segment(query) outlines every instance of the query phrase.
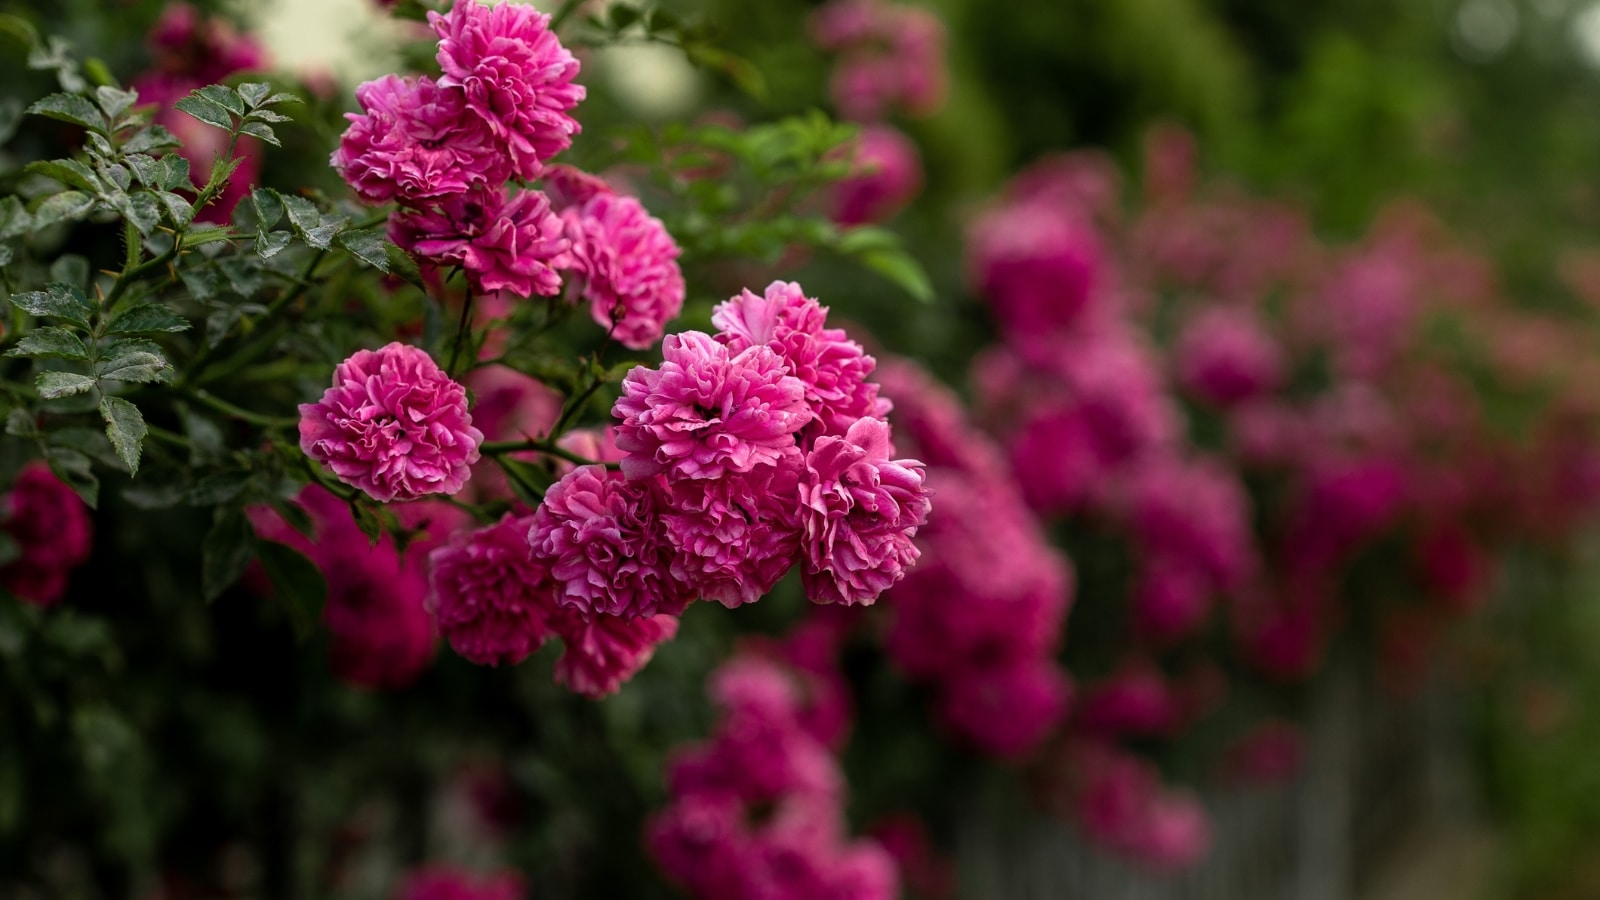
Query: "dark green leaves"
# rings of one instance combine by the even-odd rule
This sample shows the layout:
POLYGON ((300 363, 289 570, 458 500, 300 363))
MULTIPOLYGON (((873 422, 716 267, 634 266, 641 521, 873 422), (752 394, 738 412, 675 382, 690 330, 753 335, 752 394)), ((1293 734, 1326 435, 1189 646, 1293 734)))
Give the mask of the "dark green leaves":
POLYGON ((207 602, 213 601, 241 577, 256 553, 256 536, 242 509, 235 507, 219 507, 215 513, 213 526, 202 542, 202 593, 207 602))
POLYGON ((295 95, 286 93, 270 94, 270 85, 258 83, 242 84, 238 90, 221 85, 208 85, 179 100, 174 106, 200 121, 227 131, 232 135, 249 135, 276 146, 282 145, 269 123, 291 122, 289 117, 268 109, 271 105, 298 100, 295 95))
POLYGON ((41 398, 46 399, 57 399, 86 392, 95 385, 95 380, 87 376, 69 372, 47 371, 40 374, 36 380, 36 387, 41 398))
POLYGON ((5 354, 8 356, 34 358, 54 358, 72 360, 88 360, 88 349, 82 339, 71 331, 61 327, 47 326, 37 328, 24 335, 17 345, 5 354))
POLYGON ((338 234, 337 241, 340 245, 364 262, 386 273, 390 271, 389 243, 380 227, 367 229, 342 231, 338 234))
POLYGON ((105 330, 107 334, 136 334, 181 332, 190 328, 190 323, 174 313, 164 305, 152 303, 140 303, 120 311, 112 316, 105 330))
POLYGON ((128 468, 131 474, 137 474, 141 453, 142 442, 147 433, 147 428, 141 412, 131 403, 119 397, 105 396, 100 401, 100 414, 106 425, 106 434, 118 456, 128 468))
POLYGON ((25 168, 26 172, 47 176, 70 186, 93 192, 100 191, 100 185, 94 173, 83 163, 70 159, 31 162, 25 168))
POLYGON ((51 283, 45 290, 12 295, 10 302, 18 308, 35 316, 60 318, 85 329, 89 329, 89 316, 93 314, 94 308, 79 289, 65 284, 51 283))
POLYGON ((79 125, 101 133, 106 133, 109 127, 106 117, 94 104, 81 95, 66 93, 57 93, 48 96, 32 104, 26 112, 79 125))
POLYGON ((202 122, 232 132, 234 125, 229 110, 197 92, 179 99, 173 106, 202 122))

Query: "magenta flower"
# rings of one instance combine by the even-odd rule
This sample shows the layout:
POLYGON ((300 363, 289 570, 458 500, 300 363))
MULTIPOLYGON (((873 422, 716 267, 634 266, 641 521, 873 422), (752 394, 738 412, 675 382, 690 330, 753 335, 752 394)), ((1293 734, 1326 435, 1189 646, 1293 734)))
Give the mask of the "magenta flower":
POLYGON ((653 218, 638 200, 570 177, 560 180, 564 196, 588 196, 580 202, 562 208, 561 215, 570 244, 570 268, 582 277, 581 294, 590 301, 594 322, 611 330, 619 342, 632 349, 647 349, 661 339, 667 323, 680 314, 685 296, 684 278, 676 261, 681 251, 659 219, 653 218))
POLYGON ((1091 308, 1105 279, 1105 252, 1092 225, 1080 217, 1034 199, 1022 199, 995 208, 978 219, 969 232, 969 262, 975 287, 989 302, 1002 334, 1030 358, 1054 358, 1059 352, 1062 332, 1077 324, 1091 308))
POLYGON ((798 457, 786 457, 787 464, 759 467, 747 473, 730 474, 720 479, 687 479, 671 485, 661 513, 667 542, 677 551, 672 562, 672 574, 703 598, 717 601, 730 608, 761 599, 798 560, 800 534, 798 514, 798 457))
POLYGON ((1179 698, 1160 671, 1149 661, 1133 660, 1125 663, 1116 671, 1084 691, 1074 718, 1075 726, 1083 732, 1102 735, 1158 736, 1170 732, 1181 723, 1183 713, 1179 698))
POLYGON ((1032 751, 1055 730, 1065 716, 1071 696, 1070 682, 1059 666, 1047 659, 1022 658, 963 671, 946 682, 942 705, 943 716, 954 730, 986 753, 1008 759, 1016 759, 1032 751))
POLYGON ((552 296, 560 292, 561 280, 557 270, 568 263, 568 246, 560 219, 551 212, 547 197, 538 191, 518 190, 509 197, 497 189, 482 189, 442 198, 436 206, 405 210, 390 220, 389 235, 396 244, 432 266, 461 265, 477 292, 506 291, 521 296, 552 296))
POLYGON ((443 635, 459 655, 481 665, 516 664, 541 647, 554 633, 551 620, 556 604, 548 571, 532 560, 527 537, 532 517, 517 518, 508 514, 494 525, 453 536, 449 544, 436 549, 430 554, 431 584, 427 605, 443 635))
POLYGON ((1282 350, 1257 319, 1245 311, 1222 306, 1205 310, 1187 323, 1174 349, 1174 360, 1179 383, 1194 396, 1220 406, 1229 406, 1256 398, 1276 388, 1282 380, 1285 366, 1282 350))
POLYGON ((831 217, 841 225, 854 225, 886 221, 906 205, 921 190, 923 174, 920 156, 915 145, 902 133, 889 125, 875 124, 864 127, 855 143, 852 174, 832 187, 831 217))
MULTIPOLYGON (((513 174, 510 161, 486 124, 468 111, 461 91, 443 87, 427 77, 416 79, 391 74, 359 86, 355 92, 364 112, 346 114, 350 123, 330 161, 361 198, 376 205, 396 201, 413 204, 481 188, 497 189, 513 174)), ((528 179, 538 174, 516 173, 528 179)))
POLYGON ((579 466, 551 487, 534 516, 528 536, 535 563, 547 567, 556 583, 556 599, 560 605, 588 617, 615 616, 630 619, 680 613, 692 598, 689 588, 674 578, 669 570, 674 551, 665 538, 655 483, 625 480, 608 472, 602 465, 579 466))
POLYGON ((825 328, 827 309, 805 295, 799 284, 774 281, 760 297, 747 290, 716 307, 711 321, 720 329, 715 338, 737 354, 757 345, 770 349, 806 387, 806 399, 826 434, 840 434, 861 417, 883 418, 891 409, 889 402, 879 398, 878 385, 867 381, 877 362, 841 329, 825 328))
POLYGON ((929 513, 930 503, 921 462, 913 460, 891 460, 890 427, 880 419, 863 418, 851 425, 845 436, 821 436, 806 457, 801 479, 804 573, 807 594, 813 601, 869 604, 901 578, 920 555, 912 540, 929 513))
POLYGON ((665 473, 669 480, 721 478, 730 473, 748 472, 759 465, 773 465, 796 452, 796 433, 814 418, 805 400, 805 384, 790 375, 782 359, 764 346, 752 347, 736 353, 702 332, 686 332, 666 337, 662 347, 663 360, 660 369, 633 368, 624 379, 613 413, 621 422, 616 429, 616 446, 629 454, 621 465, 629 480, 665 473))
POLYGON ((555 681, 586 697, 598 698, 614 693, 650 661, 657 646, 673 638, 678 626, 678 619, 672 615, 661 614, 630 619, 607 615, 596 615, 586 619, 580 615, 569 613, 557 622, 566 649, 555 665, 555 681))
POLYGON ((36 461, 24 466, 19 472, 11 490, 0 502, 5 517, 0 526, 16 545, 19 554, 16 559, 0 568, 0 585, 19 598, 38 606, 50 606, 66 591, 69 572, 89 559, 93 536, 93 523, 83 502, 73 490, 54 475, 45 463, 36 461))
POLYGON ((457 0, 447 14, 428 13, 428 21, 440 39, 437 59, 443 72, 440 85, 462 89, 468 105, 508 147, 518 173, 525 179, 541 170, 543 163, 567 148, 581 126, 568 112, 586 97, 585 87, 572 82, 581 66, 549 28, 550 17, 526 5, 508 2, 488 8, 474 0, 457 0))
POLYGON ((433 493, 455 494, 467 480, 470 466, 478 459, 482 433, 472 426, 464 387, 450 379, 424 351, 395 342, 377 351, 360 350, 335 368, 332 386, 317 403, 300 405, 300 447, 309 457, 327 466, 341 481, 356 487, 380 502, 415 499, 433 493))

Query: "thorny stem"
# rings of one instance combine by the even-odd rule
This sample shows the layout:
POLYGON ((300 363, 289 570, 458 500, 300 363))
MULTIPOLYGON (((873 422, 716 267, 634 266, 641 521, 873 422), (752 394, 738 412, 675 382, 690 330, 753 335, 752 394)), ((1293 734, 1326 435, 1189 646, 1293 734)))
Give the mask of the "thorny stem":
POLYGON ((299 420, 286 417, 271 417, 258 414, 242 408, 216 397, 203 390, 186 390, 180 392, 185 396, 224 415, 266 428, 288 428, 296 426, 299 420))
POLYGON ((457 364, 470 327, 470 319, 473 307, 474 296, 469 286, 466 292, 458 327, 447 368, 447 372, 453 379, 457 370, 457 364))

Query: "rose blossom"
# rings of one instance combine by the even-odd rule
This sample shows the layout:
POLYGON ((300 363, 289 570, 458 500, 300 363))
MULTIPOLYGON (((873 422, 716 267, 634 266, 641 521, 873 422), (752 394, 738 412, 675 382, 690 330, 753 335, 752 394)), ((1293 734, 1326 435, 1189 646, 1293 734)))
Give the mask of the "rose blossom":
POLYGON ((24 466, 19 472, 11 490, 0 503, 6 516, 2 528, 16 544, 19 554, 16 559, 0 568, 0 585, 23 600, 45 607, 58 600, 65 591, 69 571, 86 562, 91 552, 93 525, 83 502, 71 488, 56 477, 45 463, 36 461, 24 466))
POLYGON ((673 552, 663 533, 656 484, 624 480, 598 465, 579 466, 551 487, 533 518, 528 537, 535 562, 548 568, 557 585, 557 603, 587 616, 608 615, 630 619, 681 612, 691 598, 688 588, 672 576, 669 570, 673 552))
POLYGON ((1285 363, 1282 350, 1254 316, 1245 311, 1224 307, 1206 309, 1188 322, 1179 337, 1174 352, 1178 380, 1191 394, 1218 406, 1229 406, 1257 398, 1277 387, 1282 379, 1285 363))
POLYGON ((715 308, 711 321, 720 329, 715 338, 736 353, 761 344, 780 357, 792 375, 806 385, 806 399, 827 434, 841 434, 860 417, 885 417, 891 409, 889 402, 880 398, 877 385, 867 381, 877 363, 841 329, 824 327, 828 310, 812 298, 807 298, 799 284, 773 281, 761 296, 746 290, 715 308))
POLYGON ((300 446, 307 456, 328 466, 340 480, 358 488, 380 502, 414 499, 432 493, 454 494, 465 484, 471 464, 478 460, 482 433, 472 426, 464 388, 444 374, 425 351, 395 342, 376 351, 360 350, 335 368, 332 386, 317 403, 300 405, 300 446))
POLYGON ((728 475, 721 479, 683 480, 671 486, 661 515, 668 543, 677 551, 670 566, 673 575, 705 599, 714 600, 730 608, 758 600, 770 590, 794 564, 799 553, 798 494, 798 460, 791 456, 787 465, 758 467, 747 473, 728 475))
POLYGON ((946 683, 942 706, 943 716, 955 730, 987 753, 1006 758, 1017 758, 1033 750, 1061 722, 1070 701, 1070 683, 1061 668, 1049 659, 1021 659, 964 671, 946 683))
POLYGON ((616 428, 616 446, 628 453, 621 467, 630 480, 665 472, 669 480, 717 478, 774 463, 795 452, 796 433, 814 418, 805 400, 805 384, 790 375, 781 358, 762 345, 735 353, 702 332, 686 332, 666 337, 662 347, 663 360, 659 370, 636 366, 623 380, 621 394, 612 412, 621 422, 616 428))
POLYGON ((426 77, 414 79, 391 74, 359 85, 355 94, 364 112, 345 114, 350 123, 330 161, 361 198, 376 205, 397 200, 413 203, 465 192, 472 188, 498 188, 512 175, 510 162, 485 124, 467 111, 463 95, 426 77))
POLYGON ((430 553, 431 585, 427 605, 444 637, 458 653, 474 663, 490 665, 518 663, 539 648, 553 633, 549 616, 556 606, 548 571, 532 560, 527 538, 532 518, 507 515, 494 525, 453 536, 449 544, 430 553))
MULTIPOLYGON (((660 220, 651 216, 638 199, 607 190, 596 190, 581 202, 561 209, 561 216, 570 245, 569 267, 582 277, 581 294, 590 301, 592 317, 596 323, 611 330, 620 343, 632 349, 646 349, 662 338, 666 324, 680 314, 685 296, 684 278, 676 261, 681 251, 660 220)), ((593 189, 594 185, 575 185, 569 178, 564 186, 593 189)))
POLYGON ((855 144, 851 175, 833 185, 831 199, 831 217, 840 224, 851 225, 886 221, 907 204, 920 190, 923 176, 921 161, 916 147, 904 134, 890 126, 875 124, 863 128, 855 144))
POLYGON ((439 84, 462 89, 468 105, 507 146, 519 174, 524 180, 538 173, 546 161, 566 149, 582 127, 568 112, 586 97, 585 87, 571 82, 581 66, 549 28, 550 16, 523 4, 505 3, 488 8, 475 0, 457 0, 447 14, 428 12, 428 22, 440 38, 437 60, 443 72, 439 84))
POLYGON ((597 615, 588 618, 569 612, 557 622, 566 649, 555 665, 555 681, 586 697, 597 698, 613 693, 650 661, 657 646, 673 638, 679 625, 676 617, 663 614, 626 619, 617 616, 597 615))
POLYGON ((562 284, 557 269, 566 265, 569 258, 561 220, 550 211, 548 199, 539 191, 519 190, 508 196, 498 189, 480 189, 443 198, 435 206, 406 210, 390 220, 389 235, 396 245, 436 266, 450 264, 462 266, 477 292, 506 290, 523 297, 536 295, 553 296, 559 292, 562 284))
POLYGON ((815 601, 870 604, 887 588, 901 579, 920 553, 912 541, 918 527, 926 521, 930 506, 921 462, 913 460, 890 460, 889 423, 866 416, 850 426, 845 436, 821 436, 806 457, 801 482, 804 569, 803 578, 808 596, 815 601))

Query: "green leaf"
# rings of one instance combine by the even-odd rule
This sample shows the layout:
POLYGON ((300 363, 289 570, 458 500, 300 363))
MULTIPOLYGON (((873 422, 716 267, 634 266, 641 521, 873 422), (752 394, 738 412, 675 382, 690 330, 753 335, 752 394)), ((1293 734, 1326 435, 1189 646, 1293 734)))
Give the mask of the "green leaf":
POLYGON ((39 374, 36 380, 36 387, 42 399, 57 399, 86 392, 96 384, 95 380, 87 376, 70 372, 48 371, 39 374))
POLYGON ((248 520, 239 507, 220 507, 215 511, 213 526, 202 542, 202 592, 206 602, 212 602, 241 577, 256 553, 256 537, 248 520))
POLYGON ((252 136, 278 147, 283 146, 273 130, 267 123, 252 120, 244 123, 239 129, 240 133, 252 136))
POLYGON ((53 473, 76 492, 91 509, 97 509, 99 482, 93 473, 91 459, 81 452, 69 448, 49 447, 46 450, 46 459, 53 473))
POLYGON ((296 231, 302 234, 319 226, 322 220, 322 214, 312 202, 303 197, 295 195, 280 195, 280 199, 289 217, 290 222, 296 231))
POLYGON ((392 243, 386 242, 384 248, 390 264, 389 272, 411 284, 426 291, 426 287, 422 280, 419 267, 411 255, 392 243))
POLYGON ((49 445, 76 450, 109 467, 115 468, 122 465, 106 435, 103 431, 92 428, 76 426, 50 430, 47 436, 49 445))
MULTIPOLYGON (((51 282, 59 284, 69 289, 86 287, 90 281, 90 264, 86 257, 73 253, 65 253, 56 259, 51 265, 49 270, 51 282)), ((75 297, 83 298, 81 291, 75 297)))
POLYGON ((236 91, 223 85, 212 84, 200 88, 195 92, 202 97, 242 117, 248 110, 243 99, 236 91))
POLYGON ((97 365, 100 380, 141 383, 153 383, 164 382, 171 377, 173 370, 169 362, 161 355, 142 350, 128 350, 111 359, 104 360, 97 365))
POLYGON ((390 271, 389 256, 387 245, 389 244, 381 227, 343 231, 338 234, 337 241, 340 245, 364 262, 386 273, 390 271))
POLYGON ((912 257, 900 250, 875 250, 856 256, 857 260, 863 265, 879 273, 903 289, 919 302, 930 303, 934 297, 933 289, 924 270, 912 257))
POLYGON ((238 86, 238 95, 249 108, 254 108, 261 105, 271 92, 271 84, 261 83, 245 83, 238 86))
POLYGON ((191 94, 178 100, 173 106, 200 121, 231 132, 233 128, 233 120, 228 109, 198 94, 191 94))
POLYGON ((0 199, 0 241, 26 234, 34 228, 33 218, 27 211, 20 199, 12 194, 0 199))
POLYGON ((151 192, 139 191, 118 199, 112 205, 144 235, 149 235, 160 223, 163 206, 151 192))
POLYGON ((251 120, 255 120, 272 123, 281 123, 293 121, 292 117, 273 111, 262 109, 251 113, 249 117, 251 120))
POLYGON ((322 224, 315 228, 308 230, 305 234, 305 241, 311 246, 318 249, 329 249, 332 241, 348 223, 348 217, 340 217, 324 220, 322 224))
POLYGON ((215 268, 208 267, 180 269, 179 274, 191 296, 198 300, 205 300, 215 295, 218 285, 218 274, 215 268))
POLYGON ((75 334, 67 329, 51 326, 34 328, 22 337, 17 346, 4 355, 15 357, 42 358, 55 358, 71 360, 88 360, 88 352, 84 342, 75 334))
POLYGON ((55 93, 40 100, 28 107, 28 113, 80 125, 101 133, 107 133, 108 124, 103 114, 86 98, 78 94, 62 93, 55 93))
POLYGON ((131 474, 136 475, 138 470, 143 440, 147 433, 147 428, 140 410, 130 402, 120 397, 105 396, 100 401, 100 413, 106 424, 106 433, 119 457, 128 468, 131 474))
POLYGON ((117 312, 112 316, 105 330, 106 334, 138 334, 164 332, 173 333, 187 330, 192 326, 189 322, 164 305, 155 303, 140 303, 117 312))
POLYGON ((190 165, 187 159, 177 154, 169 154, 161 158, 162 171, 157 181, 154 185, 168 191, 192 187, 190 165))
POLYGON ((137 99, 137 93, 132 91, 124 91, 108 85, 103 85, 96 88, 96 100, 108 119, 114 121, 118 119, 129 110, 137 99))
POLYGON ((236 234, 230 226, 212 225, 200 225, 192 228, 185 232, 183 245, 187 248, 197 247, 206 244, 231 240, 236 234))
POLYGON ((34 316, 59 318, 64 319, 85 329, 89 328, 89 316, 94 312, 94 308, 78 288, 62 283, 50 283, 45 290, 12 295, 9 300, 14 306, 34 316))
POLYGON ((95 199, 77 191, 64 191, 46 198, 33 212, 33 225, 35 229, 42 229, 62 221, 81 218, 89 214, 95 206, 95 199))
POLYGON ((152 125, 131 136, 123 146, 124 152, 133 153, 146 153, 156 150, 180 146, 180 141, 166 127, 159 125, 152 125))
POLYGON ((285 249, 293 239, 292 233, 285 231, 257 233, 255 247, 258 255, 263 259, 269 259, 285 249))
POLYGON ((46 161, 35 161, 26 165, 24 171, 49 177, 69 186, 92 192, 99 192, 102 188, 92 170, 82 163, 71 159, 59 159, 46 161))
POLYGON ((161 161, 144 154, 127 154, 123 160, 141 184, 155 186, 160 186, 163 171, 161 161))
POLYGON ((168 218, 176 227, 181 228, 187 226, 193 218, 193 209, 190 203, 183 197, 169 191, 153 191, 153 195, 161 205, 168 218))
POLYGON ((41 434, 33 414, 25 408, 16 408, 7 414, 5 421, 5 434, 29 440, 37 439, 41 434))
POLYGON ((285 544, 273 541, 261 541, 258 546, 259 559, 272 585, 275 596, 283 605, 298 640, 303 641, 310 636, 320 616, 327 597, 327 582, 318 567, 300 552, 285 544))
POLYGON ((271 229, 280 219, 284 213, 284 205, 277 191, 269 188, 257 187, 252 190, 251 197, 252 206, 256 214, 258 230, 263 231, 271 229))
POLYGON ((214 507, 228 502, 241 495, 254 479, 253 473, 246 471, 232 471, 209 475, 183 489, 180 495, 180 501, 186 505, 198 507, 214 507))
POLYGON ((266 99, 260 106, 271 106, 287 102, 290 103, 304 103, 303 99, 298 95, 292 92, 279 92, 266 99))
POLYGON ((110 163, 99 161, 96 166, 96 170, 105 181, 115 185, 118 190, 125 191, 132 186, 132 178, 128 168, 120 164, 110 163))

